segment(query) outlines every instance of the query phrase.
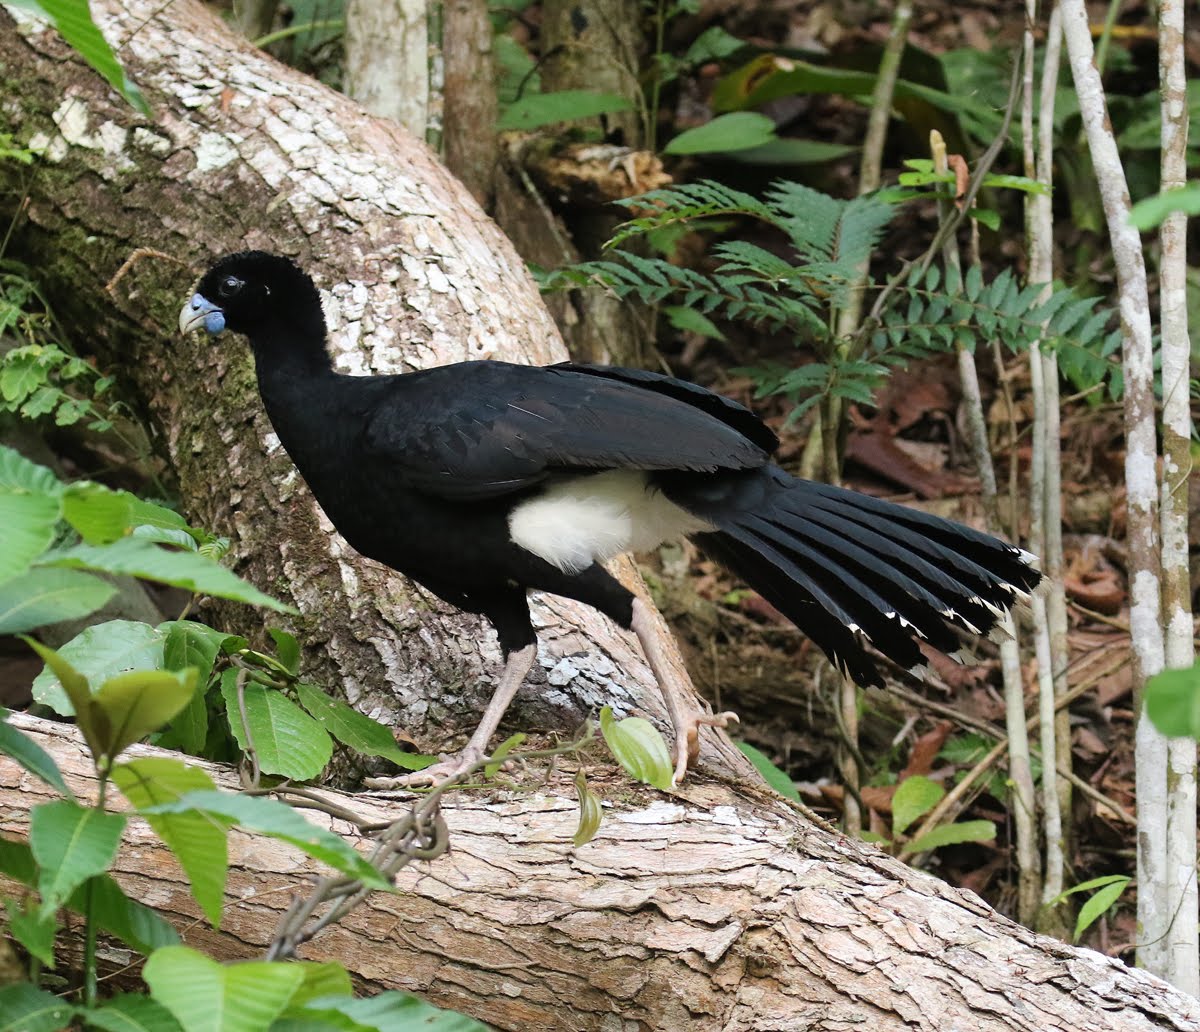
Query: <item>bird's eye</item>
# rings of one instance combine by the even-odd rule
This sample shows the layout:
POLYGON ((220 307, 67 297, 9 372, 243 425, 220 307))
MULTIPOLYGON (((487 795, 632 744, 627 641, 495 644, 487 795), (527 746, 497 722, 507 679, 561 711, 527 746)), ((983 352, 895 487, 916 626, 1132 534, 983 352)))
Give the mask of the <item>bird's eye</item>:
POLYGON ((242 280, 232 275, 224 278, 218 285, 218 294, 223 298, 228 298, 234 296, 240 291, 244 284, 242 280))

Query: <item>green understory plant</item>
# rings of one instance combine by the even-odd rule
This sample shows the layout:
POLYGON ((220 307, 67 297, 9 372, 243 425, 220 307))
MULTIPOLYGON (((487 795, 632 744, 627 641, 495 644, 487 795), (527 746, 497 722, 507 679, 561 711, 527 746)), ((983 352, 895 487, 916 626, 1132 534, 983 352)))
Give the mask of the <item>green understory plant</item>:
MULTIPOLYGON (((957 269, 913 263, 870 278, 866 286, 868 316, 854 338, 837 337, 838 312, 847 304, 861 268, 871 260, 901 201, 913 197, 911 188, 840 200, 794 182, 776 182, 761 199, 708 180, 650 192, 621 203, 636 214, 609 241, 610 257, 541 274, 544 290, 602 284, 620 297, 660 306, 674 327, 720 337, 716 318, 787 337, 812 359, 798 365, 762 364, 745 370, 757 382, 759 396, 782 395, 792 403, 790 423, 820 403, 869 403, 892 370, 914 361, 993 339, 1012 351, 1025 350, 1033 339, 1058 350, 1065 373, 1090 384, 1109 377, 1119 391, 1112 356, 1120 336, 1106 330, 1112 316, 1092 299, 1057 286, 1041 301, 1042 284, 1022 286, 1009 268, 987 282, 976 265, 963 276, 957 269), (784 244, 777 251, 739 238, 716 243, 710 252, 716 267, 706 272, 625 250, 624 242, 651 233, 730 218, 767 224, 784 244)), ((931 185, 942 178, 921 172, 931 185)))

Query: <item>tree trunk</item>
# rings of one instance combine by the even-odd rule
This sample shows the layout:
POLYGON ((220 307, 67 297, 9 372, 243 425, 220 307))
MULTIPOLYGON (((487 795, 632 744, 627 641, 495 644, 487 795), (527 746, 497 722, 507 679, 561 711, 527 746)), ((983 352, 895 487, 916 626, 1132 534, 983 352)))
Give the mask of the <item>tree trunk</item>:
MULTIPOLYGON (((505 240, 420 142, 240 42, 193 0, 109 0, 92 5, 155 109, 154 122, 139 119, 41 25, 0 15, 0 46, 13 133, 44 146, 47 156, 29 178, 6 162, 0 174, 29 201, 9 251, 30 261, 64 324, 85 330, 104 366, 124 375, 130 401, 148 415, 192 519, 232 535, 240 572, 299 608, 291 627, 305 644, 304 673, 411 734, 424 749, 457 745, 471 728, 498 658, 490 632, 347 548, 309 497, 264 420, 246 347, 235 340, 176 340, 173 327, 191 276, 151 258, 134 265, 106 296, 103 286, 134 248, 152 246, 202 265, 226 250, 258 246, 296 255, 326 288, 337 364, 350 372, 383 372, 488 356, 541 363, 563 357, 562 347, 524 269, 505 240)), ((396 986, 469 1011, 500 1028, 591 1029, 939 1029, 1200 1030, 1200 1005, 1118 962, 1045 939, 998 916, 972 894, 950 888, 863 845, 816 828, 780 800, 735 777, 747 768, 723 736, 705 731, 702 771, 674 796, 636 787, 604 765, 588 774, 611 804, 597 840, 571 848, 577 808, 564 771, 532 792, 458 795, 446 809, 453 849, 424 870, 405 871, 401 896, 380 895, 308 946, 309 955, 338 957, 368 990, 396 986)), ((566 729, 604 702, 662 719, 662 704, 632 643, 600 617, 569 602, 543 596, 534 602, 542 639, 538 677, 513 714, 517 726, 566 729)), ((202 930, 178 873, 135 821, 114 872, 132 894, 189 926, 188 940, 227 958, 257 954, 312 866, 272 843, 235 833, 229 909, 220 934, 202 930)), ((44 787, 0 757, 0 832, 21 836, 44 787)), ((91 769, 71 728, 18 716, 87 796, 91 769)), ((222 627, 262 639, 258 613, 228 604, 214 614, 222 627)), ((398 806, 355 796, 346 805, 387 818, 398 806)))
MULTIPOLYGON (((1200 1031, 1200 1003, 1152 976, 1094 952, 1067 946, 1000 917, 972 893, 955 889, 859 843, 816 829, 770 793, 695 780, 673 796, 635 787, 606 770, 589 769, 589 781, 612 800, 596 839, 580 848, 570 845, 578 811, 565 770, 534 791, 458 794, 444 810, 450 829, 451 853, 401 872, 398 896, 378 893, 303 949, 304 956, 343 962, 363 990, 403 989, 474 1015, 503 1030, 820 1030, 1020 1032, 1200 1031)), ((114 874, 131 896, 147 902, 186 930, 188 943, 224 960, 260 955, 291 898, 319 869, 288 846, 238 832, 231 839, 228 899, 220 934, 206 928, 179 872, 142 821, 130 823, 114 874)), ((18 715, 12 722, 48 748, 81 798, 95 798, 90 763, 73 728, 18 715)), ((28 806, 51 797, 49 789, 0 756, 0 834, 26 835, 28 806)), ((329 792, 329 798, 370 820, 395 820, 403 805, 329 792)), ((225 788, 236 788, 235 778, 213 765, 204 765, 225 788)), ((115 952, 105 958, 116 967, 132 959, 115 952)))
MULTIPOLYGON (((16 162, 0 163, 14 204, 28 190, 28 205, 8 251, 30 263, 61 320, 95 348, 102 367, 121 374, 134 406, 147 414, 178 483, 184 509, 197 523, 232 536, 239 572, 301 610, 288 626, 306 646, 305 676, 341 692, 359 708, 403 729, 425 750, 462 745, 488 696, 501 659, 493 634, 479 618, 459 613, 384 567, 359 556, 336 534, 279 447, 259 401, 248 347, 236 338, 178 340, 175 319, 197 273, 219 254, 253 246, 295 255, 325 289, 333 353, 343 371, 385 373, 485 357, 543 364, 568 357, 528 273, 503 236, 421 141, 240 41, 197 3, 179 2, 163 12, 151 1, 96 6, 110 39, 133 37, 120 55, 154 107, 155 124, 145 124, 88 69, 71 60, 56 34, 39 23, 3 21, 0 50, 13 103, 12 132, 45 148, 46 157, 32 177, 16 162), (134 249, 149 246, 195 262, 192 273, 150 258, 135 264, 107 295, 103 287, 134 249)), ((597 613, 567 600, 543 595, 534 599, 534 620, 541 628, 540 663, 510 719, 513 725, 543 729, 573 727, 605 701, 622 714, 638 707, 661 721, 666 713, 636 644, 597 613)), ((208 612, 222 627, 263 640, 259 613, 227 603, 208 612)), ((728 741, 705 732, 709 756, 728 771, 748 769, 728 741)), ((620 575, 643 592, 632 564, 622 563, 620 575)))

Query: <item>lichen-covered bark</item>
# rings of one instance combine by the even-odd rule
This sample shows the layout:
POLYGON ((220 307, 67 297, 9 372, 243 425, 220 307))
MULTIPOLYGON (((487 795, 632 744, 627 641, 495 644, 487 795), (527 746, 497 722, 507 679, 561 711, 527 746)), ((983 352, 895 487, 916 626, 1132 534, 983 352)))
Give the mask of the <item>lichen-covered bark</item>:
MULTIPOLYGON (((151 102, 153 121, 141 119, 68 52, 55 33, 39 23, 0 16, 0 52, 14 135, 43 148, 46 156, 31 172, 12 162, 0 164, 0 177, 29 202, 9 252, 27 257, 62 318, 94 346, 104 366, 122 371, 136 403, 157 428, 190 517, 233 538, 240 572, 301 610, 291 624, 306 645, 306 675, 343 692, 358 707, 403 729, 426 749, 460 744, 486 698, 500 659, 490 630, 353 552, 333 531, 283 452, 261 410, 248 351, 239 339, 177 339, 174 316, 198 271, 220 253, 255 246, 295 255, 325 288, 336 364, 350 373, 390 372, 484 357, 543 363, 567 357, 527 271, 501 233, 423 145, 386 120, 367 117, 354 103, 243 43, 197 3, 141 1, 95 5, 109 39, 129 39, 120 56, 151 102), (190 270, 150 258, 138 263, 107 297, 102 288, 132 250, 150 245, 192 264, 190 270)), ((663 709, 638 649, 603 618, 573 603, 544 596, 534 602, 535 620, 543 626, 540 666, 511 720, 527 728, 569 728, 604 702, 662 717, 663 709)), ((258 613, 228 605, 218 613, 223 627, 261 635, 258 613)), ((737 751, 706 732, 712 757, 744 772, 737 751)))
MULTIPOLYGON (((1096 953, 1063 945, 1000 917, 971 892, 957 890, 865 846, 801 823, 781 799, 698 780, 671 797, 589 771, 593 786, 610 799, 598 836, 579 849, 571 845, 578 809, 566 770, 530 790, 464 795, 446 809, 453 847, 448 855, 402 872, 399 895, 376 894, 342 924, 329 929, 306 948, 308 956, 344 962, 365 989, 400 988, 469 1012, 501 1029, 614 1032, 865 1030, 872 1032, 1200 1032, 1200 1003, 1151 976, 1096 953)), ((235 831, 231 839, 229 899, 219 935, 204 928, 178 869, 142 822, 134 821, 114 873, 130 893, 188 928, 187 941, 226 959, 260 954, 282 912, 315 866, 287 846, 235 831)), ((94 795, 91 770, 72 728, 20 716, 14 720, 50 750, 82 798, 94 795)), ((48 795, 46 787, 0 756, 0 834, 25 835, 27 807, 48 795)), ((370 820, 395 818, 397 804, 329 794, 370 820)), ((109 951, 106 960, 117 967, 134 958, 109 951)), ((228 787, 234 778, 209 767, 228 787)))

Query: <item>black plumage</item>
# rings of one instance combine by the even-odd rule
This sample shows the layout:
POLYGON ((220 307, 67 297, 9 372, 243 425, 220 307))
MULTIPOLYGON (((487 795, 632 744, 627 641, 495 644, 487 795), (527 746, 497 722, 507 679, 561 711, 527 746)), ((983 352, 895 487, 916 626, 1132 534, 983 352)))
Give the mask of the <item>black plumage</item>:
POLYGON ((181 329, 234 330, 250 337, 263 402, 282 443, 334 525, 356 549, 416 580, 450 603, 490 619, 506 656, 506 674, 464 759, 479 756, 534 658, 535 637, 525 596, 529 589, 557 593, 591 605, 637 634, 665 693, 676 728, 677 775, 683 775, 698 723, 724 721, 704 715, 662 657, 642 606, 601 565, 609 556, 684 532, 776 606, 857 683, 880 683, 877 662, 864 643, 907 668, 921 663, 918 637, 947 652, 959 647, 955 627, 986 635, 1008 607, 1040 580, 1027 552, 958 524, 850 491, 793 478, 769 460, 778 439, 750 410, 695 385, 641 370, 570 364, 534 367, 498 362, 467 362, 404 375, 351 377, 332 370, 319 294, 309 278, 289 260, 257 251, 222 257, 205 276, 180 316, 181 329))

